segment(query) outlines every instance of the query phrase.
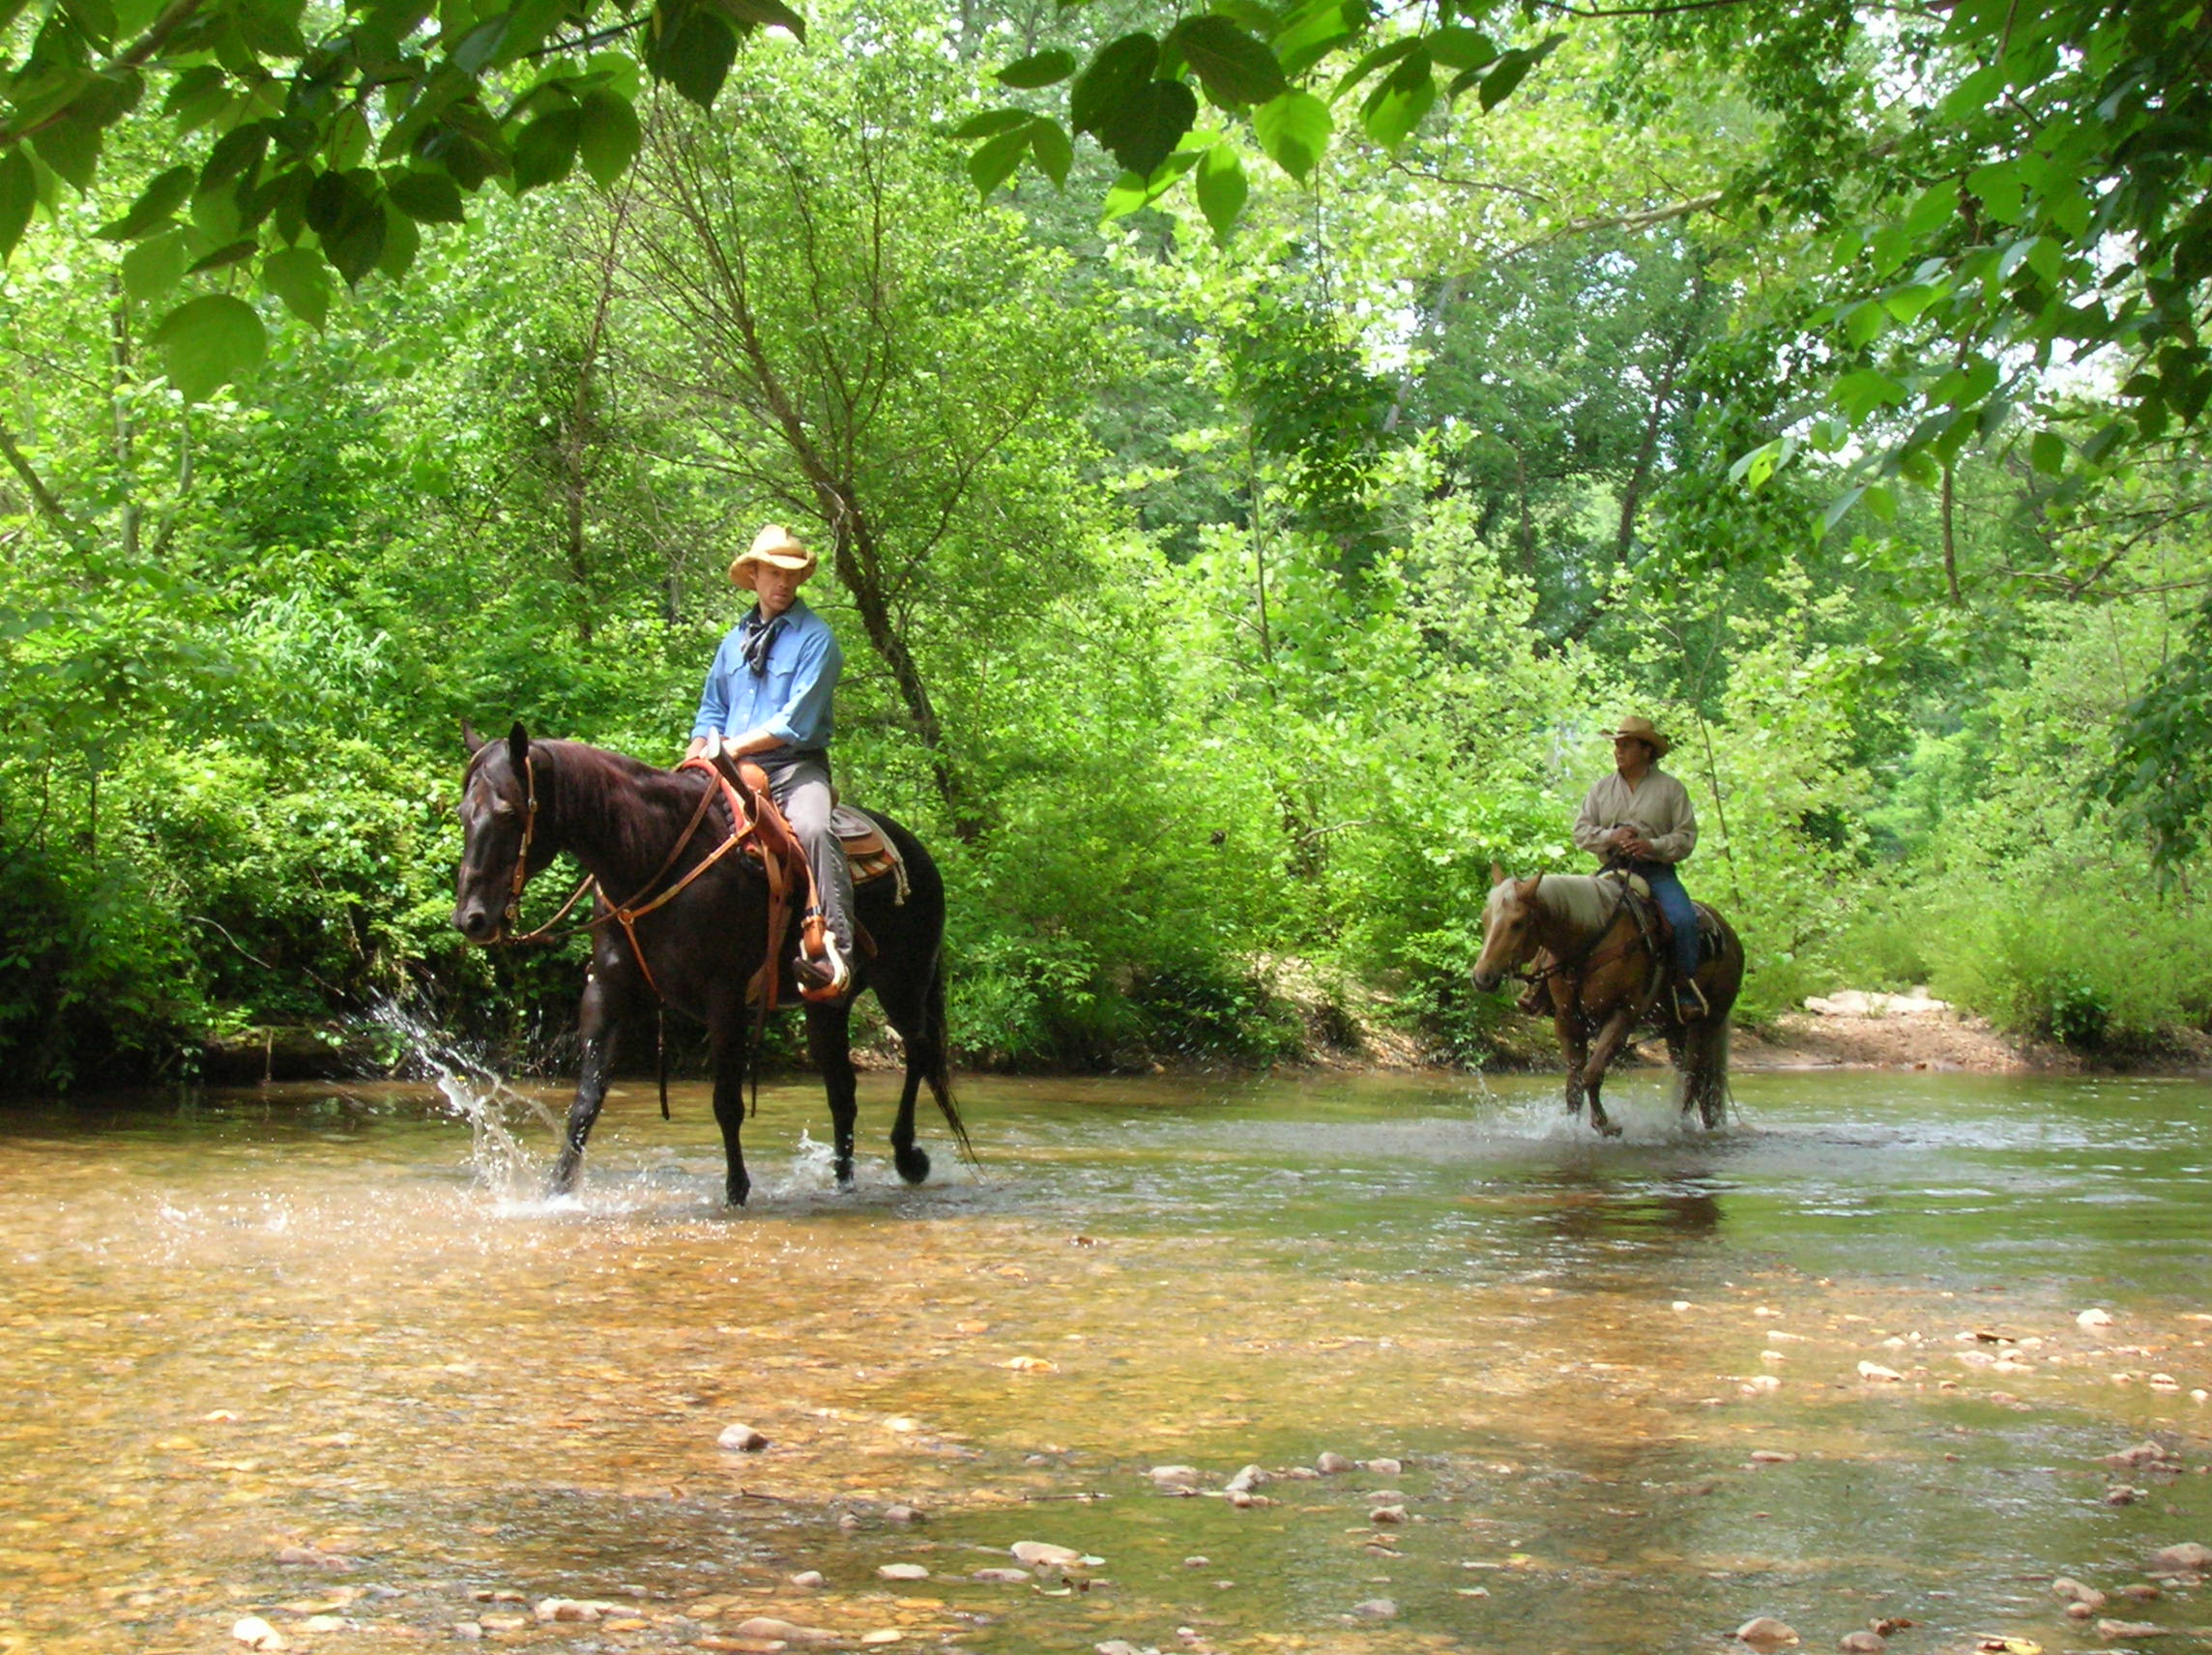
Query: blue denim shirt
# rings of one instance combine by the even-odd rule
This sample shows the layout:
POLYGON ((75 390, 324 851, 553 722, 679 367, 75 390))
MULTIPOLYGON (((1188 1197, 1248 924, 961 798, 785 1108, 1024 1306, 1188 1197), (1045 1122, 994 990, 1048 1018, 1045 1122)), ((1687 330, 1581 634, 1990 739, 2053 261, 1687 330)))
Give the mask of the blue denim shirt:
POLYGON ((842 653, 828 624, 800 599, 795 599, 771 644, 766 674, 755 677, 742 656, 742 622, 724 636, 709 671, 691 733, 694 738, 714 734, 738 739, 764 728, 795 750, 826 747, 832 734, 832 696, 842 667, 842 653))

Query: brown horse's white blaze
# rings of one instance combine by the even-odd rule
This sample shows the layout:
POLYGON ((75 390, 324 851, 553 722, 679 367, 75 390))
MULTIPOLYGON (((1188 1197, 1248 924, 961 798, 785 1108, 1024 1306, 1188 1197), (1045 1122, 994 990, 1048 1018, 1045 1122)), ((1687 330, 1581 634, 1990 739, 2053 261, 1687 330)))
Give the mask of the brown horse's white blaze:
POLYGON ((1730 1010, 1740 988, 1744 961, 1739 940, 1716 913, 1723 944, 1699 970, 1697 980, 1710 1009, 1709 1016, 1684 1026, 1659 999, 1665 962, 1615 886, 1589 876, 1542 876, 1517 882, 1493 864, 1494 885, 1484 906, 1484 941, 1470 976, 1478 992, 1492 992, 1509 973, 1544 957, 1542 981, 1567 1064, 1565 1101, 1569 1114, 1579 1114, 1586 1100, 1593 1127, 1610 1136, 1618 1132, 1601 1103, 1605 1074, 1638 1024, 1655 1009, 1680 1079, 1680 1108, 1714 1128, 1725 1121, 1730 1010))

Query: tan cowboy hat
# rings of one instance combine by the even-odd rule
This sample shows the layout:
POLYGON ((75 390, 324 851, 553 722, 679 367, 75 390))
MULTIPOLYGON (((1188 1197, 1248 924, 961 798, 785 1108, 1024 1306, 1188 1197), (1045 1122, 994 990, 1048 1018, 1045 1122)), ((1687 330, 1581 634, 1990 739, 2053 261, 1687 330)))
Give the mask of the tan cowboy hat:
POLYGON ((729 577, 733 584, 744 590, 756 590, 756 578, 748 566, 764 563, 781 568, 799 570, 801 582, 812 575, 817 566, 817 558, 781 525, 770 524, 762 529, 748 549, 734 559, 729 567, 729 577))
POLYGON ((1653 748, 1655 757, 1664 757, 1672 743, 1647 718, 1632 715, 1622 718, 1618 728, 1607 733, 1610 739, 1631 738, 1644 741, 1653 748))

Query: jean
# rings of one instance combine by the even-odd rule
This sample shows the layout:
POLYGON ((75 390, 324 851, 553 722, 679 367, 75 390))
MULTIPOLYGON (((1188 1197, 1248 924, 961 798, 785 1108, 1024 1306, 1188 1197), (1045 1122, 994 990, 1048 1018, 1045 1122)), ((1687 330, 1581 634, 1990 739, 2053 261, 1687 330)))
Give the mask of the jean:
POLYGON ((1651 861, 1637 861, 1631 871, 1643 877, 1671 926, 1674 962, 1678 977, 1685 981, 1694 977, 1700 964, 1701 946, 1696 911, 1673 864, 1651 861))
POLYGON ((826 925, 849 960, 853 946, 853 888, 849 862, 830 823, 834 800, 826 752, 820 749, 783 750, 746 756, 767 773, 771 794, 808 859, 826 925))

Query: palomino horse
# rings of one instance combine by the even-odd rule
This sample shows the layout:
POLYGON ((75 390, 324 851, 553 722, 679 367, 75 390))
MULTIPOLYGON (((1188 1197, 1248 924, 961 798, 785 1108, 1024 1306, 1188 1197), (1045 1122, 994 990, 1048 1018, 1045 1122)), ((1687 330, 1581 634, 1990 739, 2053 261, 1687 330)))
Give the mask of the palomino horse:
MULTIPOLYGON (((779 976, 782 997, 795 1001, 788 958, 766 974, 771 891, 761 864, 734 850, 728 806, 707 797, 723 786, 706 766, 668 770, 577 741, 531 741, 518 722, 504 742, 468 739, 470 758, 459 813, 465 833, 453 923, 475 943, 502 941, 527 879, 567 850, 597 882, 592 956, 581 1004, 582 1069, 550 1185, 556 1193, 574 1189, 588 1137, 606 1094, 620 1015, 652 996, 707 1023, 713 1065, 713 1109, 726 1149, 726 1199, 742 1205, 750 1186, 741 1147, 744 1085, 755 1017, 747 997, 779 976)), ((949 1091, 942 941, 946 913, 943 882, 925 848, 895 822, 870 813, 906 866, 903 898, 888 877, 856 887, 856 913, 875 950, 855 961, 853 990, 837 1001, 805 1005, 809 1053, 824 1078, 834 1130, 835 1174, 841 1186, 852 1183, 857 1086, 848 1038, 852 998, 872 987, 905 1049, 904 1084, 891 1136, 897 1172, 911 1184, 926 1178, 931 1159, 914 1141, 917 1092, 925 1081, 964 1152, 969 1142, 949 1091)))
POLYGON ((1541 954, 1543 962, 1532 974, 1546 989, 1567 1067, 1565 1101, 1569 1114, 1579 1114, 1586 1098, 1593 1126, 1608 1137, 1620 1131, 1604 1110, 1600 1094, 1606 1072, 1632 1031, 1654 1008, 1678 1076, 1682 1113, 1696 1109, 1706 1128, 1722 1125, 1726 1110, 1729 1045, 1728 1017, 1741 986, 1745 959, 1739 940, 1724 918, 1701 903, 1719 929, 1721 945, 1700 968, 1696 979, 1710 1014, 1684 1026, 1659 999, 1666 967, 1655 915, 1641 925, 1615 880, 1575 875, 1542 875, 1517 882, 1493 865, 1494 886, 1485 908, 1483 946, 1471 974, 1474 987, 1484 993, 1541 954))

